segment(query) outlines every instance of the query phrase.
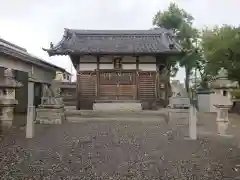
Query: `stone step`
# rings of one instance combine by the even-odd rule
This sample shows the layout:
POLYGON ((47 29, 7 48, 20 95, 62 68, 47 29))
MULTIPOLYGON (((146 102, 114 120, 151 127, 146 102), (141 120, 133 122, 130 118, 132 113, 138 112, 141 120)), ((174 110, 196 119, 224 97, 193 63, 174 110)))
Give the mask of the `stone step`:
POLYGON ((62 108, 53 109, 45 108, 36 108, 36 112, 44 112, 42 113, 47 112, 57 112, 55 113, 59 112, 63 112, 65 110, 62 108))
POLYGON ((53 118, 48 118, 36 117, 36 123, 45 124, 60 124, 64 123, 62 122, 62 118, 57 118, 51 119, 53 118))
POLYGON ((166 110, 154 111, 103 111, 85 110, 69 110, 69 109, 65 111, 65 115, 68 117, 79 117, 77 116, 86 117, 122 117, 120 116, 125 117, 157 117, 163 115, 167 115, 167 111, 166 110))
POLYGON ((37 112, 36 117, 43 118, 53 118, 51 119, 56 118, 63 118, 66 116, 64 114, 60 114, 52 113, 48 112, 50 113, 38 113, 37 112))
POLYGON ((105 121, 131 121, 148 122, 156 122, 169 121, 166 118, 162 117, 149 117, 151 118, 143 117, 90 117, 92 118, 88 117, 83 117, 79 116, 81 117, 68 117, 65 119, 69 122, 74 122, 78 123, 82 122, 105 121))
POLYGON ((133 111, 140 111, 142 110, 142 106, 140 102, 132 101, 122 101, 110 102, 106 102, 102 101, 104 102, 98 102, 93 104, 93 110, 102 111, 130 111, 128 110, 133 111))
POLYGON ((141 101, 139 100, 96 100, 93 102, 98 103, 141 103, 141 101))

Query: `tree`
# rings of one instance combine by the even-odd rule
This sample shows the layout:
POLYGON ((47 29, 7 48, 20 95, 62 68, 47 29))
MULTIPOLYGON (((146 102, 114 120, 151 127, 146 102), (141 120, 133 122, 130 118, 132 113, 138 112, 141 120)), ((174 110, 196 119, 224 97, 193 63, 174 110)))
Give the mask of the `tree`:
POLYGON ((226 69, 228 73, 228 78, 231 80, 236 81, 240 84, 240 32, 240 28, 227 25, 225 25, 221 27, 216 27, 212 29, 205 29, 203 33, 202 41, 202 45, 204 56, 207 60, 207 66, 206 66, 208 73, 215 76, 222 67, 226 69))
POLYGON ((196 66, 196 63, 200 57, 200 55, 198 52, 198 47, 196 46, 198 39, 198 33, 197 29, 193 28, 192 24, 194 19, 191 15, 184 10, 179 8, 175 3, 171 3, 166 11, 158 11, 154 17, 153 20, 153 25, 155 25, 159 27, 164 27, 164 28, 173 30, 174 34, 178 37, 180 43, 187 53, 182 57, 177 60, 180 66, 185 68, 185 75, 186 77, 185 82, 185 86, 188 93, 189 91, 189 78, 192 72, 193 68, 197 67, 196 66))

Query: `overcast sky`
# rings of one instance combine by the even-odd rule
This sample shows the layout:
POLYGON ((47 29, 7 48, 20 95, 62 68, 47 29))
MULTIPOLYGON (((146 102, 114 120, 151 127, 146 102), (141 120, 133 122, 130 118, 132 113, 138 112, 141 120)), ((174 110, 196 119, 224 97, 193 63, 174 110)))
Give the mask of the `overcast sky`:
MULTIPOLYGON (((152 19, 155 13, 159 10, 163 10, 167 8, 170 2, 175 2, 182 8, 183 8, 194 16, 195 20, 195 27, 202 28, 205 26, 211 26, 225 24, 232 24, 236 25, 240 24, 240 13, 239 9, 240 5, 240 0, 164 0, 20 0, 0 0, 0 37, 6 40, 26 48, 30 53, 40 57, 47 61, 67 69, 69 72, 71 69, 71 63, 69 58, 62 56, 50 57, 40 48, 44 47, 48 49, 50 42, 57 43, 62 37, 64 28, 87 29, 148 29, 152 27, 152 19)), ((182 69, 178 74, 176 79, 184 80, 184 73, 182 69)))

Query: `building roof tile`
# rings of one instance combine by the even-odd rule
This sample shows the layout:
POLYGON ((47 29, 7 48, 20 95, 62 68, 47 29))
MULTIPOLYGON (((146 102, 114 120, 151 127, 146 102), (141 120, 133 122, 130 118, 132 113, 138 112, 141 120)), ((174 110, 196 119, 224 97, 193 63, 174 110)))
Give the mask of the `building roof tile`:
POLYGON ((63 37, 61 41, 57 44, 49 49, 43 49, 48 52, 50 56, 55 55, 63 55, 76 54, 80 55, 99 54, 147 54, 170 53, 177 53, 181 52, 182 48, 176 41, 171 31, 163 28, 156 28, 158 29, 144 30, 82 30, 66 29, 63 37))

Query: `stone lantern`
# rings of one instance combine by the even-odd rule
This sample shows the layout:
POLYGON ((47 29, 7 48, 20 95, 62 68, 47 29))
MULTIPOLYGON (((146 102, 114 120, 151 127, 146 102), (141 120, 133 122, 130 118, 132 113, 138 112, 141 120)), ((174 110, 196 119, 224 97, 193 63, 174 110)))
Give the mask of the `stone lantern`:
POLYGON ((14 109, 15 105, 19 102, 15 99, 15 89, 21 87, 22 87, 22 83, 19 82, 15 80, 13 73, 14 72, 10 69, 6 69, 5 71, 4 69, 4 74, 0 76, 0 130, 2 131, 6 130, 11 127, 14 117, 14 109))

